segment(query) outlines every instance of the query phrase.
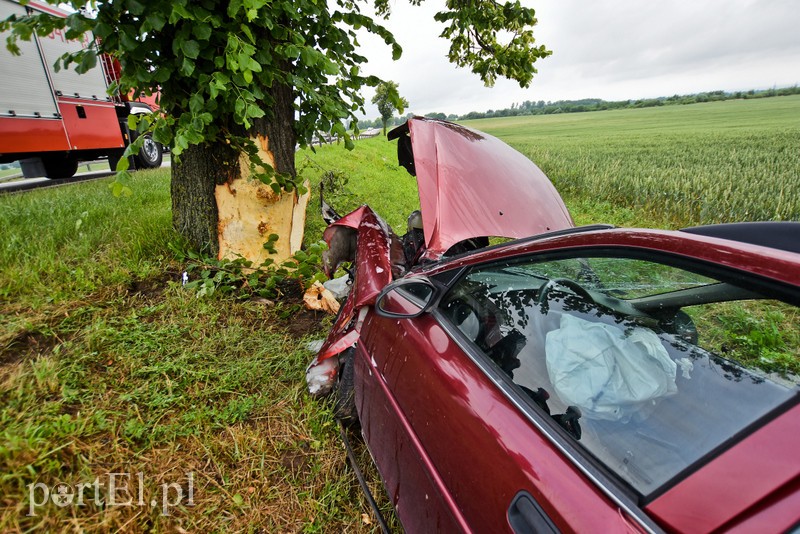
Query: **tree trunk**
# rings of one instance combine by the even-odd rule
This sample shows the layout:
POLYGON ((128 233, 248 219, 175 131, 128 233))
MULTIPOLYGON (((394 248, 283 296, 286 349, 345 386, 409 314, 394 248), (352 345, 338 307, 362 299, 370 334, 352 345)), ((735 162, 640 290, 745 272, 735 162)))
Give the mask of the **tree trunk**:
POLYGON ((180 235, 186 238, 191 247, 207 254, 216 256, 219 252, 218 233, 218 211, 215 196, 215 191, 217 184, 226 182, 239 174, 239 154, 226 145, 218 144, 192 145, 181 154, 180 163, 173 161, 171 173, 171 190, 173 225, 180 235))
MULTIPOLYGON (((246 154, 234 152, 225 144, 192 146, 182 154, 181 163, 173 166, 172 176, 173 222, 179 233, 187 238, 192 246, 221 258, 242 256, 259 265, 269 255, 263 246, 270 234, 279 234, 277 262, 285 259, 298 249, 301 243, 307 197, 299 198, 295 191, 278 195, 267 185, 250 178, 249 158, 246 154)), ((296 175, 294 159, 296 140, 294 129, 293 89, 288 86, 275 85, 270 91, 273 103, 267 117, 255 120, 252 128, 247 133, 257 146, 260 158, 281 174, 296 175)))

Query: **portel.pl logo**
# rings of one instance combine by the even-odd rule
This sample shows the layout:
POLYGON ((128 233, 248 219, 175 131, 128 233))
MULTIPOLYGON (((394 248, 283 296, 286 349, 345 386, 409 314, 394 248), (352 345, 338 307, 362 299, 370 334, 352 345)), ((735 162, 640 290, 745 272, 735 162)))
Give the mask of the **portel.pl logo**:
POLYGON ((185 485, 177 482, 159 484, 152 493, 152 497, 149 501, 145 499, 145 480, 142 471, 134 474, 122 472, 112 472, 95 478, 92 482, 81 482, 73 485, 60 483, 50 487, 42 482, 27 484, 29 501, 27 516, 38 516, 38 508, 50 502, 59 507, 86 506, 89 502, 99 507, 116 507, 135 506, 159 508, 161 516, 169 516, 172 508, 179 505, 194 506, 194 494, 193 473, 189 472, 185 477, 185 485))

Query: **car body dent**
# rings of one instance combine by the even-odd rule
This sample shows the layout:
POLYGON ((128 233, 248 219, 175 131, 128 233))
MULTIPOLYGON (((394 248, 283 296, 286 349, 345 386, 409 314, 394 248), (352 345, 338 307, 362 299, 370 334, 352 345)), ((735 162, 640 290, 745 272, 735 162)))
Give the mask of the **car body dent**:
POLYGON ((328 276, 332 276, 335 269, 342 261, 353 261, 355 270, 355 285, 349 298, 353 301, 356 309, 373 304, 378 294, 392 279, 392 270, 391 251, 392 233, 387 224, 368 206, 361 207, 333 223, 325 231, 323 236, 330 248, 323 256, 328 276), (351 243, 344 243, 354 238, 358 247, 353 247, 351 243))
POLYGON ((520 238, 573 227, 574 223, 562 199, 546 175, 529 159, 493 136, 447 122, 417 117, 392 132, 391 139, 409 134, 418 186, 424 233, 427 249, 422 259, 437 260, 454 245, 466 239, 491 236, 511 238, 520 238))
POLYGON ((305 371, 310 393, 315 395, 328 394, 335 380, 339 365, 325 362, 357 343, 360 321, 352 319, 359 313, 361 320, 368 306, 374 304, 379 292, 392 281, 392 267, 391 256, 392 234, 387 224, 369 206, 363 206, 328 226, 323 235, 330 247, 322 256, 329 278, 342 261, 354 261, 355 283, 346 302, 342 307, 331 331, 315 358, 305 371))
MULTIPOLYGON (((447 122, 417 117, 391 132, 390 139, 408 134, 411 138, 404 143, 400 140, 398 148, 402 164, 402 146, 411 146, 408 155, 414 161, 404 166, 417 175, 426 246, 421 260, 437 260, 454 245, 466 239, 490 236, 517 238, 575 227, 563 201, 548 178, 533 162, 495 137, 447 122)), ((331 278, 342 262, 354 262, 355 286, 331 332, 309 369, 347 349, 339 339, 348 334, 348 341, 358 341, 347 327, 357 309, 374 304, 377 294, 401 271, 396 260, 398 241, 386 223, 369 206, 362 206, 328 226, 323 235, 329 249, 323 254, 324 271, 331 278)), ((325 374, 335 380, 335 368, 325 374)), ((328 392, 330 384, 325 384, 321 391, 328 392)))

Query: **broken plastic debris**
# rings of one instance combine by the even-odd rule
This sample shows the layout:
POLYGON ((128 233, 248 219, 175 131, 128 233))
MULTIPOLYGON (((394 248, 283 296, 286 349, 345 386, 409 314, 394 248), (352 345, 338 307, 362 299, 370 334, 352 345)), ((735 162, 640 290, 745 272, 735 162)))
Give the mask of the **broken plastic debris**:
POLYGON ((307 343, 306 348, 308 350, 313 353, 318 353, 321 348, 325 340, 321 339, 317 339, 319 340, 314 340, 307 343))
POLYGON ((330 358, 319 363, 310 365, 306 372, 306 377, 309 393, 315 396, 321 396, 329 393, 334 385, 339 363, 337 358, 330 358))
POLYGON ((323 283, 323 287, 331 292, 338 301, 341 301, 345 299, 349 293, 351 287, 348 283, 349 279, 349 274, 342 275, 343 276, 329 280, 323 283))
POLYGON ((304 296, 304 302, 307 308, 313 310, 320 310, 334 314, 338 313, 340 307, 339 303, 331 292, 318 282, 315 282, 306 292, 304 296))

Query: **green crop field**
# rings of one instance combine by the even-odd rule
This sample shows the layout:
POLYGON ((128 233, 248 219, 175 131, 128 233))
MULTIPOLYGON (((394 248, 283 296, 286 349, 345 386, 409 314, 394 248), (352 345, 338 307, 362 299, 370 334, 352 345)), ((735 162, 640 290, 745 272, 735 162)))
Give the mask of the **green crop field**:
MULTIPOLYGON (((532 159, 551 179, 567 203, 577 223, 610 222, 626 226, 652 226, 671 227, 748 220, 800 220, 800 95, 792 96, 652 108, 464 121, 465 125, 499 137, 532 159)), ((323 170, 340 171, 345 179, 344 195, 329 195, 343 211, 368 202, 395 228, 402 231, 406 214, 418 206, 415 180, 396 164, 395 144, 379 138, 357 142, 357 147, 351 154, 334 144, 299 153, 298 163, 316 188, 323 170)), ((311 217, 309 228, 312 236, 320 236, 322 226, 311 217)))
POLYGON ((464 124, 503 139, 536 162, 552 180, 562 195, 568 198, 599 199, 647 212, 671 225, 701 224, 742 220, 800 220, 800 95, 755 100, 738 100, 681 106, 468 121, 464 124))

